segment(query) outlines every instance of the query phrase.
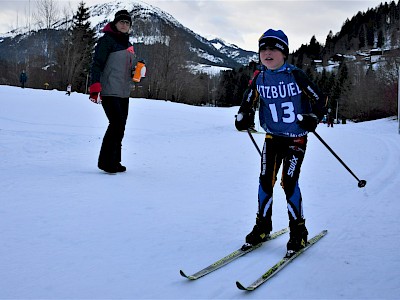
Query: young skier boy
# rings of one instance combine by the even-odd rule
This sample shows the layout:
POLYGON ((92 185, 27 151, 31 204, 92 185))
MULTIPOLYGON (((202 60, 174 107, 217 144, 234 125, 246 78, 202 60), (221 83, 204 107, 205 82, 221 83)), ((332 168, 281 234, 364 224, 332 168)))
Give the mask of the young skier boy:
POLYGON ((245 94, 234 124, 238 130, 245 130, 249 128, 255 102, 260 101, 259 119, 261 127, 266 131, 266 135, 261 158, 261 171, 259 179, 258 202, 258 211, 254 228, 246 237, 246 245, 255 245, 266 240, 272 229, 272 214, 273 188, 276 182, 278 170, 282 164, 281 185, 285 191, 289 218, 290 237, 287 246, 287 257, 292 255, 306 245, 308 233, 303 214, 302 198, 299 186, 299 176, 306 149, 308 132, 314 132, 325 111, 325 98, 319 90, 308 78, 303 71, 287 62, 289 51, 287 36, 280 30, 269 29, 259 38, 259 55, 261 66, 261 72, 253 80, 251 85, 245 94))

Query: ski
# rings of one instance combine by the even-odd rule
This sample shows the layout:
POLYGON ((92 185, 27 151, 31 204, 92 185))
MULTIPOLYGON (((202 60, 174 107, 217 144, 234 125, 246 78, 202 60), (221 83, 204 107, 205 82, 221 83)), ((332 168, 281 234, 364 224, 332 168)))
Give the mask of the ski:
MULTIPOLYGON (((195 280, 200 278, 226 265, 240 257, 260 247, 263 243, 258 244, 245 249, 242 248, 238 249, 219 260, 215 262, 207 267, 191 275, 187 275, 184 271, 180 270, 180 274, 185 277, 191 280, 195 280)), ((268 241, 276 238, 284 233, 288 232, 288 228, 284 228, 271 234, 268 238, 264 243, 268 241)))
POLYGON ((291 262, 303 253, 327 234, 327 230, 323 230, 318 234, 308 241, 307 245, 303 248, 288 258, 284 257, 267 271, 255 281, 247 287, 243 285, 238 281, 236 283, 237 287, 242 290, 251 291, 255 290, 257 288, 267 281, 275 275, 291 262))

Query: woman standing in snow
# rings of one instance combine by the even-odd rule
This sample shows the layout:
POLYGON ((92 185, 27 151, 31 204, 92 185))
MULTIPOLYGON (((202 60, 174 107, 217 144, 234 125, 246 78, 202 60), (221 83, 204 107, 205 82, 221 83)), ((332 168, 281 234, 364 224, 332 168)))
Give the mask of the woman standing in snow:
POLYGON ((282 31, 269 29, 259 38, 259 55, 262 66, 261 71, 252 82, 244 97, 236 118, 235 125, 238 130, 245 130, 249 128, 255 102, 260 102, 260 125, 266 132, 261 161, 261 171, 259 179, 258 200, 258 211, 254 228, 246 237, 245 247, 258 244, 266 240, 272 229, 272 210, 273 188, 277 179, 278 170, 282 164, 281 186, 283 187, 286 196, 289 219, 290 238, 287 244, 287 257, 291 255, 303 247, 307 242, 308 233, 303 214, 302 198, 298 182, 301 165, 303 161, 306 149, 308 132, 313 132, 324 114, 325 106, 325 98, 319 90, 307 77, 303 71, 286 62, 289 52, 287 36, 282 31))
POLYGON ((116 13, 113 21, 107 24, 103 30, 104 34, 98 41, 96 46, 90 74, 91 83, 90 88, 90 100, 95 103, 101 104, 109 121, 109 125, 105 134, 103 140, 98 160, 98 168, 109 173, 126 172, 126 167, 121 164, 121 149, 128 115, 129 97, 131 89, 132 75, 135 65, 134 60, 135 56, 133 47, 129 40, 129 33, 132 22, 130 14, 127 10, 121 10, 116 13))

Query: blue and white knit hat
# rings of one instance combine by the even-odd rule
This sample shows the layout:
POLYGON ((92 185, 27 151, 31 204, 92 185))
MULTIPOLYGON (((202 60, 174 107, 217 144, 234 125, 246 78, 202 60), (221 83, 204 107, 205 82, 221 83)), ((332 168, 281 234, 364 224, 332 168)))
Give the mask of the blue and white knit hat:
POLYGON ((263 33, 258 42, 259 42, 259 49, 264 46, 275 48, 279 50, 280 50, 287 58, 289 54, 289 46, 288 39, 284 32, 282 30, 278 30, 268 29, 267 31, 263 33))

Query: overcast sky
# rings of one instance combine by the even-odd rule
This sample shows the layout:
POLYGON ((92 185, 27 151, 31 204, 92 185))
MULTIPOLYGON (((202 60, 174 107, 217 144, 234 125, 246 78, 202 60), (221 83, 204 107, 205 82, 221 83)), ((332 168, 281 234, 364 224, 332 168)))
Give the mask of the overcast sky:
MULTIPOLYGON (((145 0, 144 2, 160 8, 170 14, 184 26, 205 37, 216 36, 247 50, 257 51, 257 42, 260 35, 269 28, 280 29, 286 33, 289 39, 289 47, 291 52, 297 49, 303 44, 307 44, 314 34, 320 43, 324 43, 330 29, 334 34, 339 31, 345 20, 352 17, 359 11, 364 11, 378 6, 382 1, 376 0, 339 0, 333 1, 325 0, 303 1, 295 0, 265 1, 211 0, 205 1, 185 0, 145 0)), ((34 11, 34 4, 36 0, 0 0, 0 32, 4 33, 19 26, 26 24, 30 6, 31 15, 34 11)), ((55 0, 60 3, 60 7, 70 7, 75 11, 80 0, 55 0)), ((87 6, 99 3, 117 2, 104 0, 84 0, 87 6)))

